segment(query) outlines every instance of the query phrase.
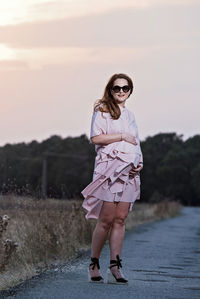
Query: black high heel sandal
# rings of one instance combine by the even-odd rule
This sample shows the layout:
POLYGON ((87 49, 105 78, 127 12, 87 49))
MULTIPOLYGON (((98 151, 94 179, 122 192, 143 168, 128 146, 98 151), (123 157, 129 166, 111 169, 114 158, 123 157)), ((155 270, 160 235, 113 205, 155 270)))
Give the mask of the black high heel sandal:
MULTIPOLYGON (((124 278, 123 277, 117 278, 115 276, 111 271, 110 269, 115 266, 119 267, 118 268, 118 269, 122 268, 122 266, 121 261, 122 261, 119 257, 119 255, 116 255, 116 260, 110 260, 110 264, 111 264, 108 269, 107 272, 107 274, 106 283, 119 284, 128 284, 128 280, 127 280, 124 278)), ((122 274, 121 271, 120 273, 122 274)))
MULTIPOLYGON (((91 277, 89 268, 88 270, 88 278, 89 282, 93 282, 102 283, 103 281, 103 277, 101 276, 97 276, 91 277)), ((91 258, 91 262, 89 266, 92 266, 92 270, 94 270, 95 266, 96 265, 98 269, 100 269, 99 260, 98 258, 92 257, 91 258)))

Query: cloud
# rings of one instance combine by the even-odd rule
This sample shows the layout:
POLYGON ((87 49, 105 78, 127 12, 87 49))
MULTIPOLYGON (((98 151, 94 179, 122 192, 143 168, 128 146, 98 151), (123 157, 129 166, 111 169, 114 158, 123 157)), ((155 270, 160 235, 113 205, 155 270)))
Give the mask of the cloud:
POLYGON ((195 6, 187 7, 189 6, 172 5, 174 6, 161 6, 142 9, 129 8, 113 10, 109 12, 59 20, 42 22, 28 23, 0 27, 0 43, 4 43, 13 48, 28 48, 51 47, 137 47, 153 45, 186 44, 191 42, 195 43, 199 36, 199 20, 198 11, 195 6))
POLYGON ((110 12, 67 19, 44 22, 26 23, 18 25, 0 27, 0 42, 8 44, 13 48, 12 57, 5 56, 6 61, 0 61, 0 93, 2 99, 0 125, 2 129, 1 142, 7 142, 46 138, 55 133, 63 136, 89 133, 91 114, 94 101, 102 96, 104 87, 111 75, 117 72, 125 72, 133 78, 135 86, 134 94, 127 104, 131 110, 135 112, 141 138, 162 131, 167 131, 171 130, 190 135, 199 132, 197 124, 199 120, 199 90, 198 86, 199 74, 199 20, 197 7, 167 6, 158 7, 154 6, 143 9, 135 9, 131 8, 112 10, 110 12), (16 68, 11 72, 4 69, 16 68), (32 66, 41 66, 33 70, 32 66))
POLYGON ((13 60, 3 60, 1 61, 0 59, 0 70, 7 70, 22 69, 29 69, 28 65, 27 63, 23 61, 13 60))

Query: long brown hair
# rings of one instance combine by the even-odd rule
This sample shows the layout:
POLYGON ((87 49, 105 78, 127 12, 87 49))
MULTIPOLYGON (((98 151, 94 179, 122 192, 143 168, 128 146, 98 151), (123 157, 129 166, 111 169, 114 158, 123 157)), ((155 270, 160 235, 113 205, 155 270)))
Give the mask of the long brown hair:
POLYGON ((110 113, 110 114, 113 119, 117 119, 120 117, 121 113, 120 109, 118 105, 113 97, 111 93, 111 90, 113 86, 115 80, 119 78, 124 79, 126 79, 130 88, 130 96, 133 91, 133 83, 131 79, 128 75, 121 73, 117 74, 114 74, 109 80, 105 88, 104 93, 102 99, 99 99, 95 102, 94 107, 94 111, 100 110, 101 112, 105 112, 110 113))

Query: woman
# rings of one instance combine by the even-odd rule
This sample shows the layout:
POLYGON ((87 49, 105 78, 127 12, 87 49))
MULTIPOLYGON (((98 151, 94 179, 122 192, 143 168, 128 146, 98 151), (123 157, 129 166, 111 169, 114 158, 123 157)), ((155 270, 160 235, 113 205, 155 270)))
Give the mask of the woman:
POLYGON ((128 284, 128 281, 120 270, 121 266, 121 259, 122 247, 125 231, 125 220, 128 214, 132 209, 134 201, 140 198, 140 172, 143 166, 143 158, 140 146, 137 127, 133 113, 124 106, 126 102, 133 90, 133 84, 131 79, 125 74, 120 73, 112 76, 106 85, 103 97, 95 105, 92 119, 90 137, 91 142, 95 145, 95 149, 97 153, 94 167, 93 180, 81 193, 85 198, 82 206, 87 210, 86 219, 93 218, 98 219, 92 238, 91 251, 91 262, 88 269, 89 281, 94 282, 104 282, 99 270, 99 260, 101 252, 109 233, 110 259, 110 265, 107 272, 106 283, 128 284))

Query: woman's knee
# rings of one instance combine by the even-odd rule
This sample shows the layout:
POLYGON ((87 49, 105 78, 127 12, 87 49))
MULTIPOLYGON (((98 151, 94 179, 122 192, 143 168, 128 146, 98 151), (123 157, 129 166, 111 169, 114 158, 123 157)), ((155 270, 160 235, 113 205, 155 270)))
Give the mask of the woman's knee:
POLYGON ((104 230, 108 231, 112 225, 116 210, 116 205, 112 202, 108 202, 104 201, 103 204, 99 217, 98 222, 99 224, 104 230))
POLYGON ((124 226, 126 218, 127 218, 130 206, 130 203, 124 202, 120 202, 118 205, 115 216, 113 223, 114 224, 122 226, 124 226))
POLYGON ((123 226, 124 226, 126 218, 126 216, 124 215, 119 215, 115 217, 113 223, 114 225, 123 226))
POLYGON ((110 218, 102 218, 99 220, 99 224, 104 230, 109 231, 109 230, 113 224, 113 219, 114 221, 113 217, 108 217, 110 218))

